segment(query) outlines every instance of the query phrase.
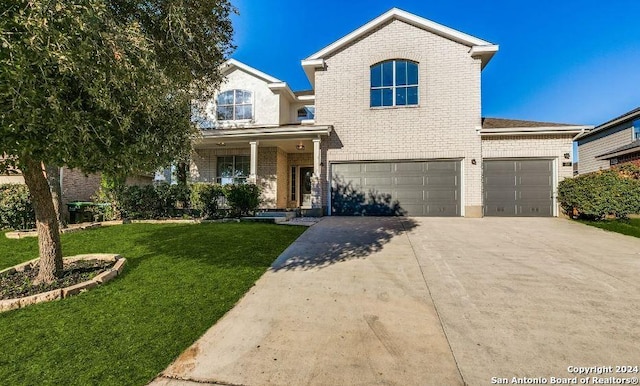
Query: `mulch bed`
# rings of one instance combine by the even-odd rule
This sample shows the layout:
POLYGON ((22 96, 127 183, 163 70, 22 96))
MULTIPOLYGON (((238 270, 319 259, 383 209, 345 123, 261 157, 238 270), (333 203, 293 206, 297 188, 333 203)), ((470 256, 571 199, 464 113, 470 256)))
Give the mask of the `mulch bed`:
POLYGON ((0 300, 19 298, 33 295, 57 289, 62 289, 91 279, 115 265, 115 261, 91 260, 81 260, 72 262, 64 262, 63 271, 62 277, 50 284, 31 285, 37 276, 39 269, 37 265, 31 269, 20 272, 6 273, 0 274, 0 300))

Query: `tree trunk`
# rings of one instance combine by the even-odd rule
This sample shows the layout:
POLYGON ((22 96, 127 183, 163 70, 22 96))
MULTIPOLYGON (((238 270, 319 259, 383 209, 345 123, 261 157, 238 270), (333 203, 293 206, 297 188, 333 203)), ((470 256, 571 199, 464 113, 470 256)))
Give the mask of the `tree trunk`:
POLYGON ((39 272, 34 284, 41 283, 51 283, 61 274, 63 265, 59 228, 50 188, 41 162, 25 157, 21 157, 20 162, 22 165, 21 169, 27 186, 30 192, 36 217, 36 224, 38 235, 40 259, 39 268, 39 272))
POLYGON ((176 170, 176 177, 178 184, 182 185, 186 185, 187 183, 188 164, 185 162, 178 162, 176 170))
POLYGON ((47 165, 45 167, 46 175, 50 188, 54 207, 59 225, 60 228, 67 228, 66 221, 65 221, 62 215, 62 195, 60 179, 60 167, 47 165))

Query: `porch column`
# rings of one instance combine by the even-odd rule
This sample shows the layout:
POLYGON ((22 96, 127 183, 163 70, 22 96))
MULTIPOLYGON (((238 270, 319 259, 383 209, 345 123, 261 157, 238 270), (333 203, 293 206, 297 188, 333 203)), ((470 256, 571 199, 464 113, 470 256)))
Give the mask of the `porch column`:
POLYGON ((248 179, 250 183, 257 184, 257 169, 258 147, 258 141, 250 141, 250 173, 248 179))
POLYGON ((320 137, 312 140, 313 144, 313 149, 314 169, 312 181, 312 208, 322 208, 322 203, 321 199, 322 195, 321 190, 321 156, 320 145, 321 141, 320 137))

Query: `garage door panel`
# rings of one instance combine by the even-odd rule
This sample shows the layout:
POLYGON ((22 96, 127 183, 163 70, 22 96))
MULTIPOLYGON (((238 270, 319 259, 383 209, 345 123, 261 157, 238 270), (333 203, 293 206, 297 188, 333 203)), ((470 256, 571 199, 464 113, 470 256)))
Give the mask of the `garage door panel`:
POLYGON ((511 201, 515 202, 517 192, 509 190, 493 190, 491 191, 485 191, 484 196, 485 202, 502 202, 511 201))
POLYGON ((485 204, 485 216, 516 216, 517 214, 516 207, 515 203, 509 206, 506 202, 501 204, 485 204))
POLYGON ((516 166, 513 161, 495 161, 485 161, 483 164, 484 171, 492 174, 507 173, 511 173, 515 172, 516 166))
POLYGON ((453 187, 457 186, 457 180, 456 176, 427 176, 426 178, 426 182, 427 186, 436 186, 453 187))
POLYGON ((536 217, 549 217, 553 215, 552 207, 541 202, 539 206, 534 204, 523 206, 518 205, 518 215, 536 217))
POLYGON ((392 172, 393 164, 387 163, 371 163, 369 164, 364 164, 363 168, 365 173, 376 172, 384 172, 388 173, 392 172))
POLYGON ((547 188, 551 187, 552 183, 551 176, 547 175, 529 175, 525 176, 517 176, 517 186, 524 186, 537 187, 541 186, 547 188))
POLYGON ((425 201, 425 192, 422 190, 396 190, 392 196, 394 198, 402 202, 407 201, 425 201))
POLYGON ((483 162, 483 168, 484 212, 485 216, 553 216, 553 162, 549 160, 489 160, 483 162))
POLYGON ((392 184, 392 178, 390 177, 365 177, 364 180, 364 186, 370 188, 374 188, 374 189, 378 186, 387 186, 392 184))
POLYGON ((332 165, 334 196, 332 203, 332 212, 336 214, 372 214, 371 208, 378 207, 390 196, 392 200, 389 206, 392 210, 399 209, 395 214, 403 214, 413 216, 460 216, 460 210, 459 161, 408 161, 404 162, 385 162, 342 164, 332 165), (352 185, 357 188, 355 192, 336 192, 335 188, 346 180, 353 181, 352 185), (376 203, 372 201, 370 193, 374 194, 376 203), (351 194, 352 195, 343 197, 338 194, 351 194), (353 203, 355 199, 362 201, 353 203))
POLYGON ((441 202, 444 201, 449 202, 453 201, 457 201, 458 197, 457 190, 444 189, 442 190, 430 190, 427 192, 427 197, 429 201, 441 202))
POLYGON ((547 174, 552 171, 552 166, 550 160, 529 160, 525 161, 519 161, 516 163, 518 172, 522 172, 533 173, 547 174))
POLYGON ((334 173, 349 174, 357 174, 361 172, 361 164, 336 164, 333 169, 334 173))
POLYGON ((405 174, 422 174, 427 168, 427 162, 405 162, 403 163, 395 163, 395 171, 405 174), (414 173, 403 173, 405 172, 416 172, 414 173))
POLYGON ((447 174, 450 174, 450 172, 454 172, 458 170, 458 162, 430 162, 426 164, 427 168, 427 169, 430 173, 440 171, 447 172, 447 174))
POLYGON ((524 200, 534 202, 534 201, 541 202, 549 203, 549 199, 552 198, 548 189, 527 189, 525 190, 520 190, 516 191, 516 196, 518 200, 524 200))
POLYGON ((434 204, 428 204, 427 207, 426 215, 432 216, 436 216, 449 217, 459 216, 459 207, 456 205, 452 205, 440 204, 442 205, 434 204))
POLYGON ((399 186, 407 186, 424 187, 426 182, 424 176, 400 176, 395 178, 395 184, 399 186))

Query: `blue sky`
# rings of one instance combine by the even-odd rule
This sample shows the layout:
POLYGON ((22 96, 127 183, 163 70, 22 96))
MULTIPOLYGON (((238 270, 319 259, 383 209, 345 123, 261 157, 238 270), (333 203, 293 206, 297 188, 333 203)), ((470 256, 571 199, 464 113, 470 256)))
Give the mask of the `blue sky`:
POLYGON ((231 0, 240 12, 234 19, 236 50, 232 57, 287 82, 293 90, 309 89, 310 85, 300 65, 300 61, 390 9, 396 7, 499 45, 500 49, 482 73, 483 116, 597 125, 640 105, 640 0, 554 0, 518 1, 486 0, 482 1, 462 0, 416 1, 354 0, 311 2, 287 0, 231 0))

